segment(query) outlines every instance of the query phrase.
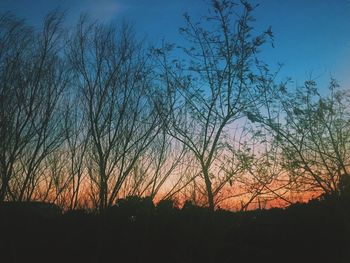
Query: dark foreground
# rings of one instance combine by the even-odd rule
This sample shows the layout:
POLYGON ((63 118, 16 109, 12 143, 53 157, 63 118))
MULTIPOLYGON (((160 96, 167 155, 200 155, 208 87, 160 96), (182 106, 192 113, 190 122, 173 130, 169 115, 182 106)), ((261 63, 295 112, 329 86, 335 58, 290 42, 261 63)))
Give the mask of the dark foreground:
POLYGON ((156 262, 182 263, 199 262, 271 262, 346 263, 350 262, 350 210, 347 202, 333 201, 314 201, 308 204, 297 204, 285 209, 257 210, 249 212, 235 213, 224 211, 217 211, 212 214, 206 209, 187 205, 181 210, 173 209, 170 202, 163 202, 156 208, 147 199, 132 198, 119 202, 119 206, 109 210, 103 215, 88 214, 83 211, 74 211, 61 215, 49 209, 25 208, 2 208, 0 212, 0 262, 8 263, 27 262, 156 262))

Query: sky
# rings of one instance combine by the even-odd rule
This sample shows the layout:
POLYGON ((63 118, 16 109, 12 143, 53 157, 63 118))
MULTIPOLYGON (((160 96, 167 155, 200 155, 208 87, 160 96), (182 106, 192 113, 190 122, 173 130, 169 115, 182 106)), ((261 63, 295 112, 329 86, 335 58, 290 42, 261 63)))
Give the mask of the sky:
MULTIPOLYGON (((278 63, 283 63, 284 65, 279 75, 281 79, 291 77, 297 85, 301 84, 310 77, 316 80, 321 88, 326 86, 330 77, 335 77, 344 88, 350 88, 350 70, 348 66, 350 59, 350 0, 252 0, 251 3, 259 5, 253 13, 256 19, 255 26, 259 32, 271 26, 274 34, 274 49, 270 46, 265 47, 261 55, 272 68, 276 68, 278 63)), ((145 37, 151 43, 158 44, 164 39, 170 42, 181 42, 182 38, 178 32, 179 27, 184 25, 183 14, 186 12, 196 19, 206 14, 208 7, 207 0, 0 0, 0 13, 9 11, 18 16, 27 19, 28 23, 38 27, 45 15, 51 10, 58 8, 67 11, 67 23, 73 25, 81 13, 88 13, 91 17, 107 22, 114 21, 118 23, 125 20, 131 23, 138 35, 145 37)))

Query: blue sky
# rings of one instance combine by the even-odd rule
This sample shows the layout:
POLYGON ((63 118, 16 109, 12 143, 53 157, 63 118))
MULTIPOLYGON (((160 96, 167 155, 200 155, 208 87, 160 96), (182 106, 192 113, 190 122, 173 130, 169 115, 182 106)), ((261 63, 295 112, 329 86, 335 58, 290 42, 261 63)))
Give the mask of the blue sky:
MULTIPOLYGON (((256 18, 256 28, 262 30, 271 25, 275 36, 275 48, 266 47, 261 54, 272 67, 279 62, 285 64, 279 77, 291 77, 300 84, 311 75, 324 87, 330 76, 336 77, 344 87, 350 88, 350 71, 348 65, 350 61, 350 0, 254 0, 249 2, 261 4, 254 13, 256 18)), ((38 25, 47 12, 57 7, 67 10, 67 23, 74 23, 81 12, 90 14, 94 18, 102 20, 106 22, 127 20, 133 24, 135 29, 140 36, 146 36, 151 43, 159 43, 163 38, 172 42, 182 41, 178 33, 178 28, 184 24, 182 14, 186 12, 195 17, 205 14, 208 7, 205 0, 0 0, 0 12, 10 11, 20 17, 26 18, 30 24, 38 25)))

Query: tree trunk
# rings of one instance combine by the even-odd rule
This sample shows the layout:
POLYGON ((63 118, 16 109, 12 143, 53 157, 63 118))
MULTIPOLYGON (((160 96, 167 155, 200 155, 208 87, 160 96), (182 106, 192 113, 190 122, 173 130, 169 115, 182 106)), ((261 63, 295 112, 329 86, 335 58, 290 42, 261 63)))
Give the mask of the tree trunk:
POLYGON ((102 213, 106 209, 107 205, 107 185, 105 172, 106 171, 102 170, 100 172, 100 183, 99 196, 100 200, 99 205, 99 212, 102 213))
POLYGON ((206 188, 207 192, 207 196, 208 200, 209 208, 211 211, 214 211, 215 206, 214 205, 214 198, 212 190, 212 185, 209 176, 209 172, 207 168, 203 169, 203 174, 205 181, 206 188))
POLYGON ((4 203, 7 190, 9 182, 8 178, 10 177, 5 175, 7 174, 4 175, 2 177, 2 184, 0 188, 0 206, 4 203))
POLYGON ((5 198, 5 194, 7 189, 7 186, 6 181, 5 183, 3 180, 2 185, 0 189, 0 207, 3 203, 5 198))

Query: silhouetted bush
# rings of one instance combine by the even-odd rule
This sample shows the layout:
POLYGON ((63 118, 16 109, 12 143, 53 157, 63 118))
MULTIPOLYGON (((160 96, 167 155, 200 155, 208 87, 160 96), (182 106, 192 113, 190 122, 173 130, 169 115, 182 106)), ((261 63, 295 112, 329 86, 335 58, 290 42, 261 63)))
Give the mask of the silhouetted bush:
POLYGON ((158 203, 156 207, 156 211, 163 214, 168 213, 172 213, 175 209, 174 203, 173 200, 167 199, 166 200, 162 200, 158 203))
POLYGON ((343 174, 340 178, 338 186, 340 194, 340 197, 345 200, 348 200, 350 203, 350 175, 346 174, 343 174))
POLYGON ((83 209, 77 209, 75 210, 69 210, 64 213, 65 218, 66 217, 77 218, 85 217, 89 215, 88 211, 87 211, 83 209))
POLYGON ((125 220, 126 219, 131 222, 135 222, 137 218, 143 218, 151 216, 154 213, 155 207, 151 197, 129 196, 124 199, 119 199, 115 205, 108 209, 105 214, 109 217, 117 218, 125 220))
POLYGON ((19 219, 23 220, 25 218, 30 219, 28 218, 35 219, 51 219, 59 217, 62 213, 61 209, 56 205, 51 203, 39 202, 4 202, 0 209, 0 214, 7 217, 19 219))

